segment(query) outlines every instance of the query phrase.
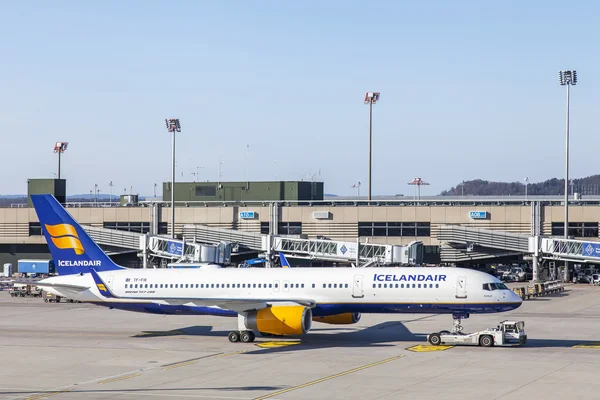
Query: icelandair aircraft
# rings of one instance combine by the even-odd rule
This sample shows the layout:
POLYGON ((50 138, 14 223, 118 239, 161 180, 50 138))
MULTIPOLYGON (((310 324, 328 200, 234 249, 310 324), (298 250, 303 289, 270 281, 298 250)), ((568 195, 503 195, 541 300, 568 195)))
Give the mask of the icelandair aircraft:
POLYGON ((282 268, 156 269, 127 269, 115 264, 74 220, 52 195, 32 195, 31 197, 59 275, 39 281, 35 284, 61 296, 118 309, 159 314, 209 315, 238 317, 238 329, 229 333, 230 342, 253 342, 256 333, 275 335, 300 335, 309 332, 313 321, 334 324, 352 324, 358 322, 362 313, 402 313, 451 314, 454 319, 453 332, 461 332, 460 320, 472 314, 504 312, 518 308, 523 301, 499 280, 486 273, 466 269, 442 267, 348 268, 289 268, 289 264, 282 254, 282 268))

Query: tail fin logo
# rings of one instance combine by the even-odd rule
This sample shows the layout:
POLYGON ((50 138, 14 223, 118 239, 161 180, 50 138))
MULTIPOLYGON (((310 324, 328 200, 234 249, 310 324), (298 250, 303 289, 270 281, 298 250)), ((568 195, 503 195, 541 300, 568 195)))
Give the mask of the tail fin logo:
POLYGON ((54 245, 60 249, 73 249, 78 256, 84 254, 84 249, 79 239, 76 229, 71 224, 64 224, 50 225, 44 224, 45 228, 49 234, 54 245))

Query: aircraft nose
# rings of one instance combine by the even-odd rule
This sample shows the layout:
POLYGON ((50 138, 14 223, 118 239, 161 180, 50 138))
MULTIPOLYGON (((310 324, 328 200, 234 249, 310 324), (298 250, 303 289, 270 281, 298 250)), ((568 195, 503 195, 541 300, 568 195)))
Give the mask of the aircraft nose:
POLYGON ((516 303, 520 306, 521 305, 523 301, 521 297, 511 290, 509 293, 509 295, 507 297, 507 301, 511 303, 516 303))

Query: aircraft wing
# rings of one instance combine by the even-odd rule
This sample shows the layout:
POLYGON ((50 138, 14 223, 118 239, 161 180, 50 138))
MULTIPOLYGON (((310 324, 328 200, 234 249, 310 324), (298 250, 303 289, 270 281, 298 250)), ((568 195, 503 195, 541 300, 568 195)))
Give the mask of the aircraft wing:
POLYGON ((264 308, 268 306, 277 304, 281 305, 288 304, 303 305, 312 308, 316 306, 316 301, 311 299, 293 298, 286 299, 272 298, 200 298, 196 297, 188 298, 142 297, 120 296, 116 296, 102 280, 94 269, 90 269, 91 274, 100 293, 104 298, 121 299, 128 299, 158 301, 164 301, 169 304, 178 305, 192 305, 199 306, 218 307, 231 310, 239 313, 264 308))
MULTIPOLYGON (((308 299, 277 299, 241 298, 193 298, 185 299, 179 298, 175 299, 161 298, 150 298, 144 297, 143 300, 161 300, 166 302, 171 305, 181 305, 196 306, 217 307, 234 311, 240 313, 265 308, 271 305, 300 305, 312 308, 316 307, 316 301, 308 299)), ((139 297, 118 297, 124 299, 139 299, 139 297)))

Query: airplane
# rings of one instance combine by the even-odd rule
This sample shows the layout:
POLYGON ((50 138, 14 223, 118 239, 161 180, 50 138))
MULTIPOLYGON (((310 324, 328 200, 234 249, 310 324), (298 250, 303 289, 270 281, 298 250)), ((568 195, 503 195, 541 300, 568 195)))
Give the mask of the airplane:
POLYGON ((461 320, 472 314, 498 313, 513 310, 521 306, 523 300, 504 285, 499 279, 480 271, 448 267, 336 268, 301 268, 137 269, 125 268, 114 263, 52 195, 30 195, 59 275, 38 281, 36 285, 61 296, 114 309, 160 314, 189 315, 207 315, 237 317, 238 327, 227 336, 231 342, 253 342, 258 334, 265 336, 295 336, 309 333, 313 321, 331 324, 353 324, 359 321, 362 313, 397 314, 451 314, 454 321, 452 332, 462 332, 461 320))

